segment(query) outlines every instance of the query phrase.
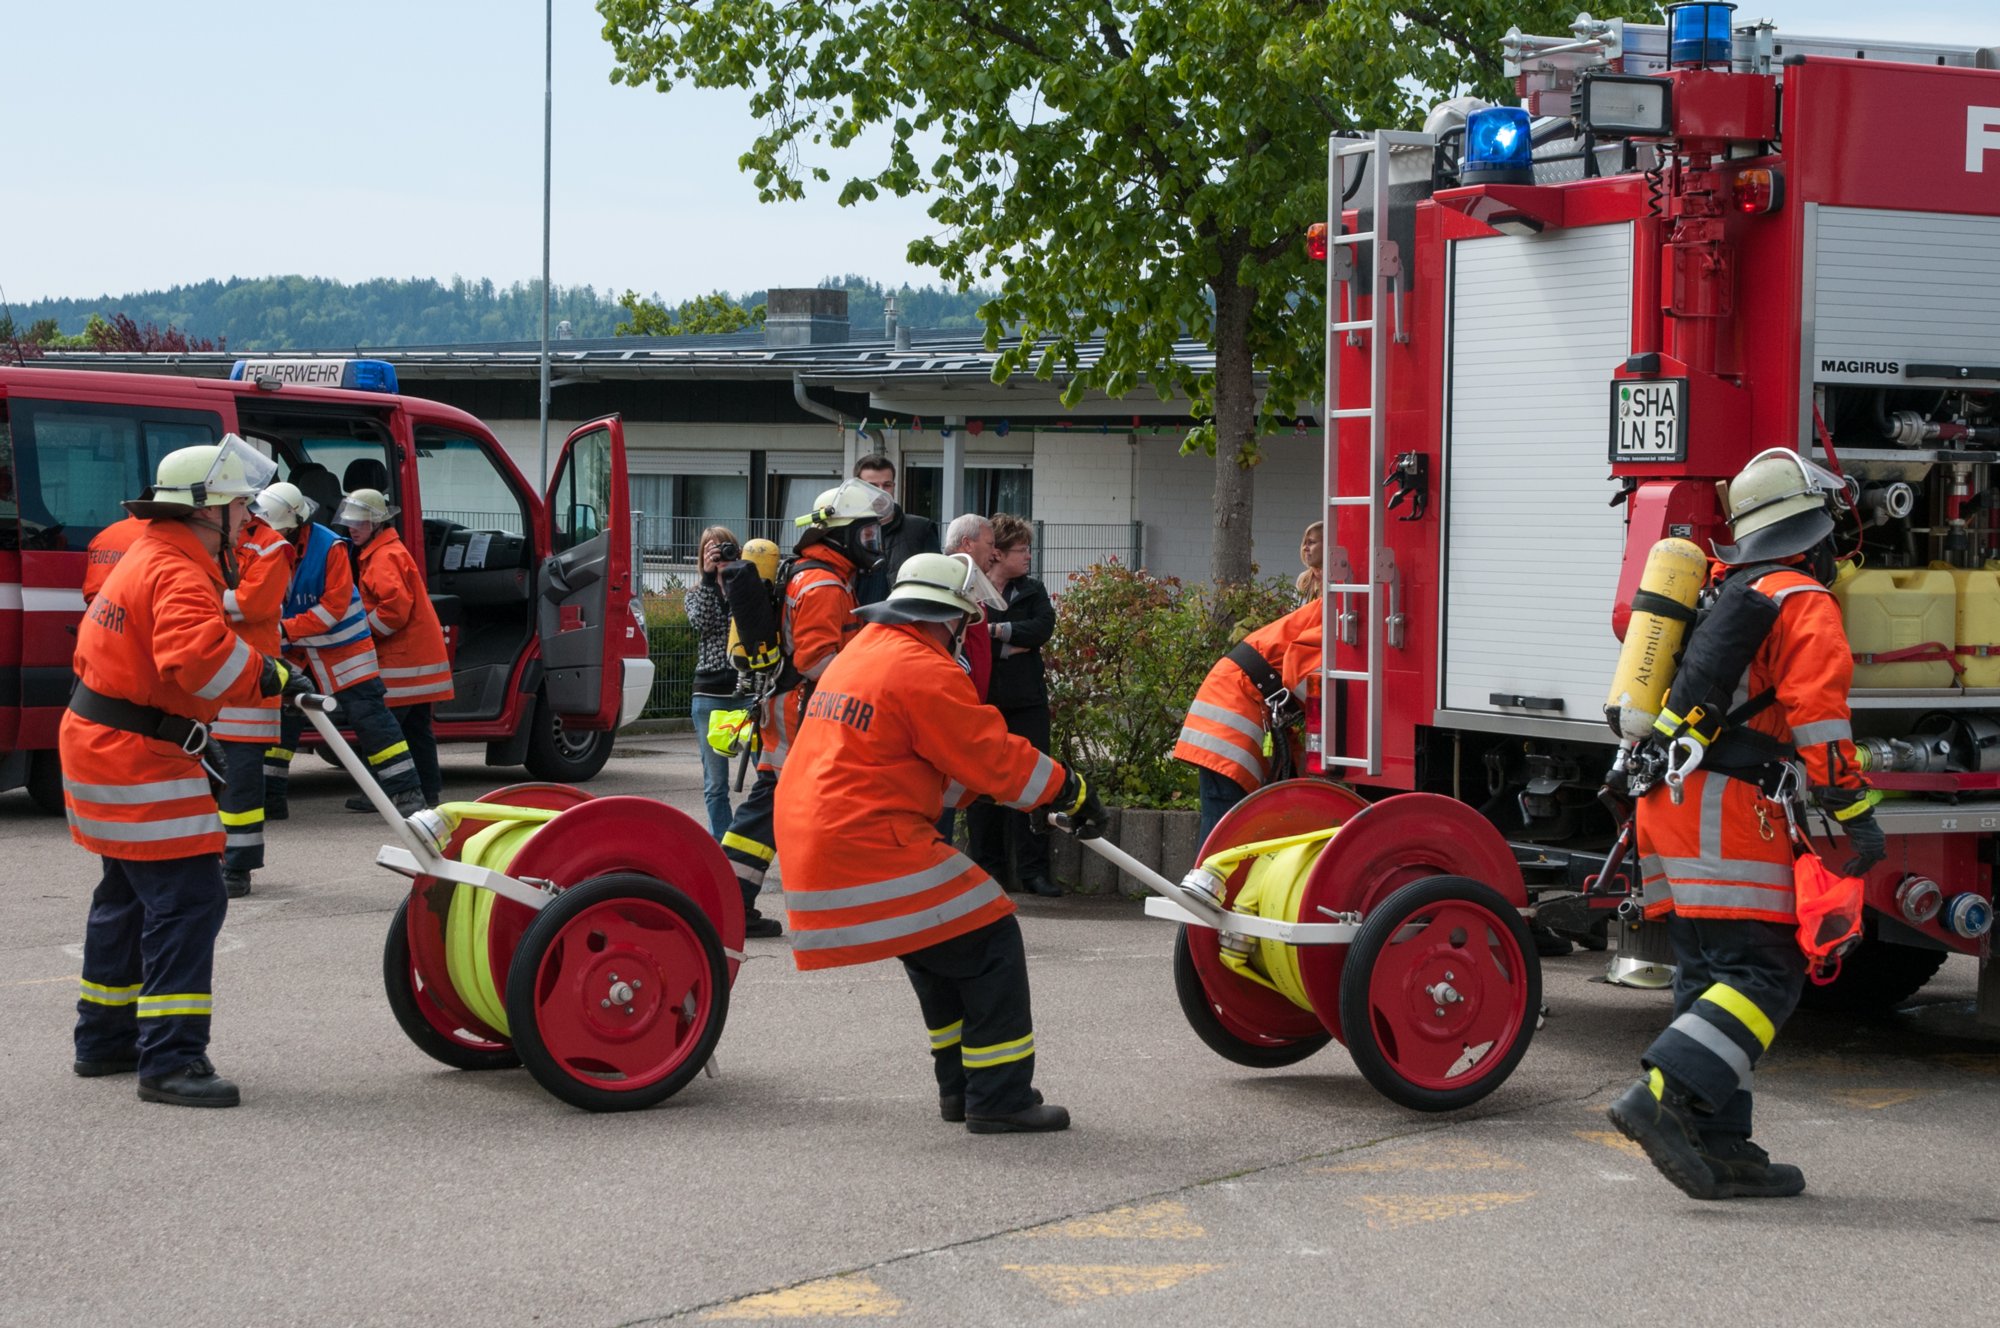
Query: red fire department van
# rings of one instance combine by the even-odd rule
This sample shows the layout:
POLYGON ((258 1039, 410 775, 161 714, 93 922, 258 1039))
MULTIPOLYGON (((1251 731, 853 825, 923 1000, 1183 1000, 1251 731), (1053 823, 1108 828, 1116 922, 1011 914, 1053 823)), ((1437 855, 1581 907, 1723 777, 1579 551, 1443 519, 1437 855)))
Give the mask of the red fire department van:
POLYGON ((397 394, 393 367, 382 361, 240 362, 231 380, 0 366, 0 789, 24 787, 51 814, 63 809, 55 737, 72 682, 71 662, 87 545, 151 479, 161 455, 234 432, 270 450, 281 472, 331 515, 343 491, 379 487, 399 509, 398 532, 422 563, 453 654, 455 698, 435 712, 440 741, 486 741, 489 764, 526 766, 537 777, 568 782, 587 779, 603 767, 618 727, 638 717, 654 675, 632 576, 631 527, 623 430, 616 416, 592 421, 569 434, 547 492, 537 494, 484 424, 453 407, 397 394))

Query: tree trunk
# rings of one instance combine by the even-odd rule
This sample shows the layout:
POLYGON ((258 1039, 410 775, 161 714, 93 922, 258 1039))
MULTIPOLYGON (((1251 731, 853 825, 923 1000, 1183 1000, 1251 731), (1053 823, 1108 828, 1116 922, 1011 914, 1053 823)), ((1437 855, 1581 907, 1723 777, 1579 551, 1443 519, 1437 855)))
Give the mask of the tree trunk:
POLYGON ((1253 573, 1252 523, 1256 453, 1256 401, 1253 369, 1249 343, 1249 321, 1254 294, 1234 279, 1238 257, 1233 245, 1224 245, 1220 275, 1212 285, 1216 306, 1215 336, 1216 372, 1215 389, 1216 471, 1214 484, 1211 574, 1217 585, 1248 583, 1253 573))

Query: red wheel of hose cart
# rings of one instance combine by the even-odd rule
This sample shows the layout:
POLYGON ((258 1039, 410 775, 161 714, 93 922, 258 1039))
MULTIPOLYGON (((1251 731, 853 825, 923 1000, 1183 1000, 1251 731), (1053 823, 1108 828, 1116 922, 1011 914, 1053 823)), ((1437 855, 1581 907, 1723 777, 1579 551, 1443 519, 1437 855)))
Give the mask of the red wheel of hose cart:
POLYGON ((513 1047, 467 1013, 447 982, 432 984, 413 960, 408 915, 413 900, 421 899, 421 893, 413 893, 397 906, 384 944, 383 973, 388 1004, 400 1027, 418 1048, 442 1063, 464 1071, 516 1068, 521 1062, 513 1047))
POLYGON ((715 928, 701 908, 680 891, 649 875, 620 872, 594 878, 563 892, 541 911, 521 941, 506 982, 507 1017, 521 1060, 544 1088, 570 1104, 592 1111, 636 1110, 653 1105, 676 1093, 705 1066, 721 1034, 728 1006, 730 972, 715 928))
POLYGON ((1471 1105, 1503 1083, 1528 1049, 1540 1007, 1541 975, 1528 926, 1513 903, 1492 888, 1461 876, 1433 876, 1404 885, 1371 909, 1347 955, 1340 981, 1340 1022, 1350 1054, 1367 1080, 1392 1101, 1420 1111, 1447 1111, 1471 1105))

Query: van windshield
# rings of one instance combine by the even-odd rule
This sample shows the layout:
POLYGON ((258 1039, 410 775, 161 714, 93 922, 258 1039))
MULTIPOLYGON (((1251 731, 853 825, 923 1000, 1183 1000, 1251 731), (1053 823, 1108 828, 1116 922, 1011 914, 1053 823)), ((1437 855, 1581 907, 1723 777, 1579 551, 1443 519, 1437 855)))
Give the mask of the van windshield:
POLYGON ((81 552, 102 529, 124 517, 123 501, 139 498, 154 476, 160 458, 179 448, 216 442, 222 434, 222 418, 212 411, 15 398, 9 402, 13 520, 0 518, 0 548, 81 552))

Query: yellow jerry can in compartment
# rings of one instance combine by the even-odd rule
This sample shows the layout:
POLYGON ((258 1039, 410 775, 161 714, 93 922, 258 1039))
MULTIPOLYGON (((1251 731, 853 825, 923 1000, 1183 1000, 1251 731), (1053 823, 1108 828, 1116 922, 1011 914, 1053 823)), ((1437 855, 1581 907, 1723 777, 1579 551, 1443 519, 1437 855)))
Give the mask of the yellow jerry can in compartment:
POLYGON ((1956 590, 1956 640, 1960 662, 1965 671, 1961 680, 1967 688, 2000 688, 2000 562, 1989 561, 1981 568, 1958 568, 1942 563, 1934 563, 1932 568, 1946 571, 1953 578, 1956 590))
POLYGON ((1854 688, 1941 689, 1954 684, 1955 670, 1945 657, 1957 644, 1958 592, 1951 571, 1936 569, 1864 569, 1848 571, 1844 566, 1832 589, 1841 609, 1851 650, 1856 657, 1853 684, 1854 688), (1870 662, 1866 657, 1921 650, 1933 646, 1933 657, 1893 662, 1870 662))

